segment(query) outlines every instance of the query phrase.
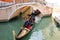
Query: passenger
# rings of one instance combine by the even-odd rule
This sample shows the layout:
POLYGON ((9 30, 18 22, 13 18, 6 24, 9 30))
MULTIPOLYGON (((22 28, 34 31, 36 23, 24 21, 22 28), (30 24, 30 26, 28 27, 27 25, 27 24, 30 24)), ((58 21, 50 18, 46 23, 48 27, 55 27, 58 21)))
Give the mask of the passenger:
POLYGON ((23 27, 27 27, 27 25, 31 24, 30 20, 28 20, 25 22, 23 27))
POLYGON ((31 18, 25 22, 24 27, 28 27, 27 26, 32 24, 35 20, 36 19, 31 18))
POLYGON ((30 21, 31 23, 26 26, 26 27, 29 31, 32 27, 35 21, 35 19, 31 18, 30 17, 30 21))

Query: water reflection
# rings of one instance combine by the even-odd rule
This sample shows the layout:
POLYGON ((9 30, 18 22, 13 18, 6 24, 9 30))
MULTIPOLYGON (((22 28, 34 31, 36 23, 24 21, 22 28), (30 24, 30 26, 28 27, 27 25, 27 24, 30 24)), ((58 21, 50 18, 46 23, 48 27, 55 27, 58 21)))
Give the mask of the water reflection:
POLYGON ((44 39, 43 35, 42 30, 38 31, 33 32, 29 40, 40 40, 44 39))
POLYGON ((52 24, 49 24, 49 27, 48 27, 43 30, 43 34, 45 38, 45 40, 60 40, 60 32, 56 26, 52 24))

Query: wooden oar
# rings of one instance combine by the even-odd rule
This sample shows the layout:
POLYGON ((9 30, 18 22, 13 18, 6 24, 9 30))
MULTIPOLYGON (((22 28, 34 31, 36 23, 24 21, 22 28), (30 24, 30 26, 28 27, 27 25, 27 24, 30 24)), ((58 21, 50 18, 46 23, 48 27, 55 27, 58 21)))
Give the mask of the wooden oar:
POLYGON ((16 40, 15 36, 16 38, 16 33, 13 29, 12 33, 13 31, 13 39, 16 40))
POLYGON ((16 34, 15 30, 11 31, 13 32, 13 39, 16 40, 16 35, 17 37, 19 35, 21 31, 21 29, 18 34, 17 36, 16 34))

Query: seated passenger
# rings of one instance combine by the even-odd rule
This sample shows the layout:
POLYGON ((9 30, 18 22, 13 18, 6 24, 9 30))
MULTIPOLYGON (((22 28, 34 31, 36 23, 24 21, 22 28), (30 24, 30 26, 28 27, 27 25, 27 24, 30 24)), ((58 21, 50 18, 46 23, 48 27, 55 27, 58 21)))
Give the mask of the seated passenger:
POLYGON ((26 26, 33 24, 35 20, 36 19, 31 18, 25 22, 24 27, 28 27, 26 26))
POLYGON ((30 17, 30 22, 32 22, 25 27, 29 30, 31 30, 32 27, 35 21, 35 19, 31 18, 30 17))
POLYGON ((28 20, 25 22, 23 27, 27 27, 27 25, 31 24, 30 20, 28 20))

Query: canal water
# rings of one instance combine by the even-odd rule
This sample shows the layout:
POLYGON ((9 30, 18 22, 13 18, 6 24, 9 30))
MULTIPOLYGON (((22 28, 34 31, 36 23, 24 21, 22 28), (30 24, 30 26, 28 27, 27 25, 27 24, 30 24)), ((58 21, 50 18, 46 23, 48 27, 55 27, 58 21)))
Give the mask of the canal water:
MULTIPOLYGON (((33 27, 34 27, 31 32, 26 35, 26 36, 21 39, 22 40, 60 40, 60 29, 59 31, 60 28, 58 28, 55 26, 56 25, 52 23, 51 18, 52 17, 46 17, 42 18, 38 23, 35 23, 33 27)), ((0 23, 0 40, 14 40, 13 35, 13 30, 17 32, 16 33, 17 35, 20 30, 20 27, 23 26, 24 23, 22 19, 15 18, 13 19, 8 22, 0 23)))
MULTIPOLYGON (((55 23, 53 22, 55 21, 52 21, 51 17, 43 17, 39 22, 34 24, 33 29, 25 36, 20 40, 60 40, 60 28, 56 27, 55 23)), ((8 22, 6 22, 0 23, 0 40, 14 40, 13 35, 13 29, 16 33, 17 34, 18 34, 20 30, 20 28, 22 25, 23 27, 24 21, 21 16, 19 20, 16 16, 16 18, 12 19, 8 22)))

